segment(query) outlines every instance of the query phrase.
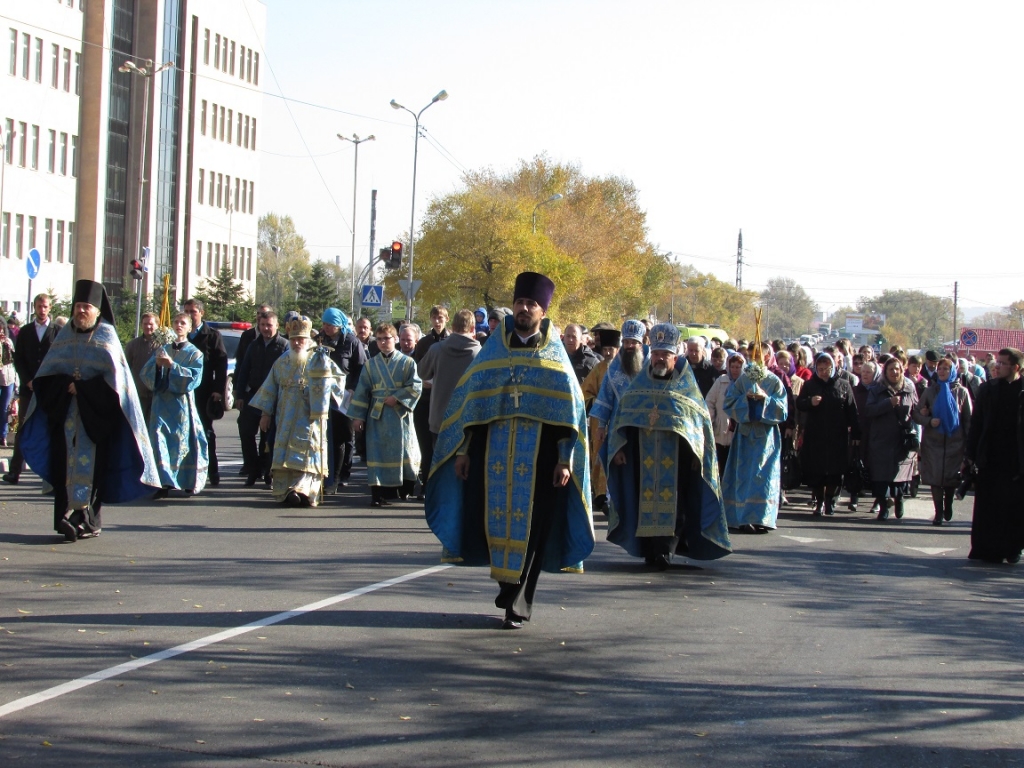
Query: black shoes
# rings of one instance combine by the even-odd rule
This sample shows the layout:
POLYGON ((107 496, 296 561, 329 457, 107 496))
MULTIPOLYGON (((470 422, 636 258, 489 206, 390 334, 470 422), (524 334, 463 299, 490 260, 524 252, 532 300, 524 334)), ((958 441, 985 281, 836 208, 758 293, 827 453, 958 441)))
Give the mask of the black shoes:
POLYGON ((812 513, 813 516, 820 516, 824 513, 822 512, 823 506, 823 502, 816 501, 812 513))
POLYGON ((248 474, 243 484, 247 487, 251 487, 255 485, 258 477, 255 473, 248 474))
POLYGON ((73 543, 77 541, 78 535, 75 527, 65 518, 60 521, 57 526, 58 532, 62 534, 66 542, 73 543))
POLYGON ((219 486, 220 482, 220 477, 219 473, 210 473, 208 479, 209 484, 213 486, 219 486))
POLYGON ((894 512, 896 519, 902 519, 904 512, 904 506, 902 497, 895 498, 894 508, 894 512))
POLYGON ((831 500, 824 502, 824 510, 823 514, 826 516, 833 516, 835 513, 833 504, 831 500))
POLYGON ((19 481, 19 477, 10 473, 5 473, 2 477, 3 482, 14 485, 17 485, 19 481))
POLYGON ((649 566, 660 571, 666 571, 670 566, 671 560, 671 556, 666 553, 645 557, 645 563, 649 566))
POLYGON ((156 500, 165 499, 169 497, 169 488, 164 487, 155 492, 151 499, 156 500))
POLYGON ((525 619, 522 617, 514 613, 511 609, 507 609, 502 626, 502 630, 517 630, 523 628, 525 619))

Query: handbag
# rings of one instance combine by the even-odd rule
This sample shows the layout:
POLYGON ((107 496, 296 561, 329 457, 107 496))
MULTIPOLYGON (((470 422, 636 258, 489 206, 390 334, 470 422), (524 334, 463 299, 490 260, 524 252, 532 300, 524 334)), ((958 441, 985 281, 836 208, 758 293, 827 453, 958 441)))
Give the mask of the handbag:
POLYGON ((903 431, 901 436, 900 457, 900 461, 904 460, 912 453, 920 452, 920 440, 913 424, 907 424, 903 426, 903 431))
POLYGON ((208 400, 206 409, 208 417, 212 420, 220 420, 225 414, 225 404, 223 399, 215 400, 212 397, 208 400))
POLYGON ((787 439, 784 444, 781 460, 781 476, 780 480, 782 488, 787 491, 796 489, 801 485, 802 477, 799 455, 797 451, 793 446, 792 441, 787 439))

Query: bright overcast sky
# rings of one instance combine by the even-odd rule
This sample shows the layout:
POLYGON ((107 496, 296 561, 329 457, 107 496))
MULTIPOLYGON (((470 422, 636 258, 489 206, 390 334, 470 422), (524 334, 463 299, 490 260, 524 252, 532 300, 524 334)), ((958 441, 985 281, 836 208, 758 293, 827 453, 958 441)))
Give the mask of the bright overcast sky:
POLYGON ((423 113, 417 181, 417 227, 429 198, 459 188, 461 172, 489 167, 503 172, 537 154, 576 164, 589 176, 618 175, 633 180, 648 216, 649 238, 659 249, 731 283, 734 279, 737 232, 744 229, 743 288, 759 290, 775 275, 794 277, 826 310, 887 289, 911 288, 949 297, 958 279, 962 306, 994 308, 1024 297, 1024 265, 1015 235, 1024 205, 1024 105, 1020 86, 1024 65, 1024 2, 919 0, 710 0, 696 1, 498 0, 267 0, 267 42, 260 83, 267 94, 262 125, 262 210, 291 215, 315 259, 350 261, 354 146, 335 135, 377 136, 360 146, 356 262, 368 255, 370 189, 378 189, 376 247, 385 245, 409 228, 413 150, 413 117, 388 106, 392 98, 417 112, 443 87, 450 96, 423 113))

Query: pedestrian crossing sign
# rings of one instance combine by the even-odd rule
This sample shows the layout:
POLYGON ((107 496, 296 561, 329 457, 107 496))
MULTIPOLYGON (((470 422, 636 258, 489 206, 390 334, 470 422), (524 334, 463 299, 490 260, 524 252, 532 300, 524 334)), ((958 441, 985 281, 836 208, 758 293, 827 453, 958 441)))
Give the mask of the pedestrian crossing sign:
POLYGON ((383 302, 383 287, 375 285, 364 285, 362 288, 362 295, 361 302, 364 307, 381 307, 383 302))

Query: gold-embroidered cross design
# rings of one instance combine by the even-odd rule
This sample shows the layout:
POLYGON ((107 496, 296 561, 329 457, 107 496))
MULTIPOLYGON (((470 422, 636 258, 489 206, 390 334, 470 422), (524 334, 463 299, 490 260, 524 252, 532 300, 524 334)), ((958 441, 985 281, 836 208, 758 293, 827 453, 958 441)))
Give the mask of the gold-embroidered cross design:
POLYGON ((649 415, 649 423, 652 428, 657 424, 660 418, 660 412, 656 403, 649 415))

